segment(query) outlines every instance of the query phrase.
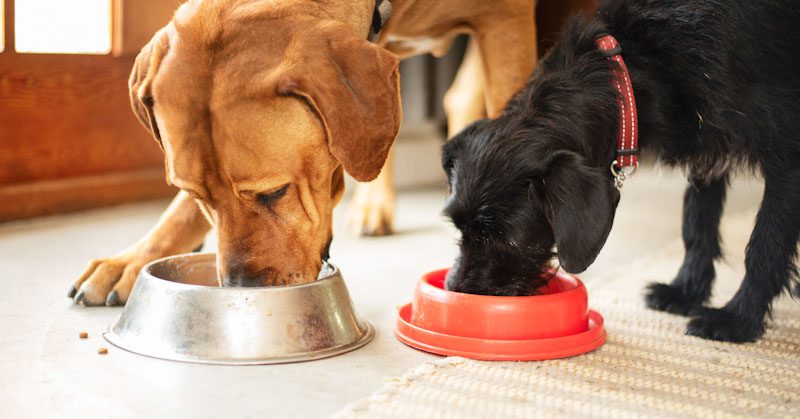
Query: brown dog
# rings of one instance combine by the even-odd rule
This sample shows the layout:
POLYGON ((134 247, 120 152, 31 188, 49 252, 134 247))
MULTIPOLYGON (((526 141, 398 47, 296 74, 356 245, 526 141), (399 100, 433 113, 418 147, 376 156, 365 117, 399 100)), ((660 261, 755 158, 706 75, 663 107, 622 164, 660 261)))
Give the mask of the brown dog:
MULTIPOLYGON (((396 56, 367 40, 373 18, 375 0, 324 2, 301 0, 191 0, 179 8, 170 24, 158 32, 137 58, 129 85, 134 111, 164 149, 168 182, 182 189, 157 224, 143 239, 116 256, 92 261, 69 294, 86 305, 125 303, 140 268, 150 260, 195 249, 213 224, 218 234, 218 275, 222 285, 244 286, 300 283, 314 280, 331 243, 332 211, 344 192, 343 169, 360 181, 373 180, 379 173, 400 125, 401 115, 396 56)), ((473 32, 481 52, 473 51, 450 97, 464 97, 472 114, 450 105, 449 111, 463 115, 461 125, 483 115, 484 105, 492 116, 521 85, 534 65, 533 2, 517 0, 489 2, 474 0, 443 2, 431 0, 393 1, 395 12, 381 36, 380 44, 405 55, 419 38, 435 39, 430 45, 447 45, 457 33, 473 32), (464 83, 476 73, 485 75, 486 83, 464 83)))

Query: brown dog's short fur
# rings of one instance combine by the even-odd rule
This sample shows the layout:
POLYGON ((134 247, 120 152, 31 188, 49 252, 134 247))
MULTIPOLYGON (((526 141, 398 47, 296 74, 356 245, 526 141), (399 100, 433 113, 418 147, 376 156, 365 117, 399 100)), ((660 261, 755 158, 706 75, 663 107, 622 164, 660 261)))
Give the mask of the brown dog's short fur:
MULTIPOLYGON (((162 29, 140 53, 129 86, 134 111, 164 149, 168 181, 182 190, 156 226, 144 239, 115 257, 93 261, 71 291, 77 301, 88 305, 125 303, 139 268, 153 259, 197 248, 211 225, 218 230, 218 272, 221 284, 243 286, 300 283, 314 280, 331 242, 332 209, 340 200, 344 191, 343 170, 362 182, 373 179, 379 174, 401 122, 397 56, 366 40, 372 19, 374 1, 333 2, 244 0, 192 0, 180 7, 169 25, 162 29)), ((479 41, 496 37, 478 1, 441 2, 419 1, 393 1, 396 13, 385 30, 381 44, 392 47, 391 34, 448 38, 461 31, 477 31, 479 41), (478 18, 436 23, 458 10, 480 13, 478 18), (427 20, 419 19, 423 2, 428 7, 427 20)), ((517 76, 509 77, 508 62, 484 67, 487 83, 500 89, 485 89, 493 112, 522 84, 533 63, 529 57, 517 76)), ((511 0, 502 2, 521 6, 529 1, 511 0)), ((515 15, 500 13, 497 18, 515 15)))

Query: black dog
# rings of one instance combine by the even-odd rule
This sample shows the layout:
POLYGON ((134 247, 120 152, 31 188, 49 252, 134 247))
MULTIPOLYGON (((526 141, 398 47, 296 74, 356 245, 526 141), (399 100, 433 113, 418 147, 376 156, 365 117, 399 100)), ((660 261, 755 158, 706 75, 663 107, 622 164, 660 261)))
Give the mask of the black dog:
POLYGON ((661 163, 686 170, 690 183, 684 197, 683 234, 687 255, 672 284, 652 284, 645 299, 649 308, 694 316, 686 333, 710 339, 739 342, 760 338, 773 299, 797 279, 796 255, 800 229, 800 5, 794 0, 611 0, 602 2, 596 17, 573 19, 552 51, 542 60, 523 91, 515 96, 498 119, 477 121, 443 147, 443 166, 450 180, 451 194, 444 210, 462 234, 459 257, 446 281, 449 289, 468 293, 502 295, 530 295, 541 283, 530 279, 547 270, 555 248, 562 268, 575 274, 592 264, 610 232, 619 194, 609 167, 616 158, 616 140, 620 127, 619 91, 610 82, 619 68, 595 43, 603 33, 617 38, 631 78, 639 113, 640 147, 661 163), (715 276, 714 261, 721 256, 718 228, 730 172, 739 168, 761 173, 765 181, 764 197, 747 250, 745 279, 735 296, 721 309, 704 308, 715 276))

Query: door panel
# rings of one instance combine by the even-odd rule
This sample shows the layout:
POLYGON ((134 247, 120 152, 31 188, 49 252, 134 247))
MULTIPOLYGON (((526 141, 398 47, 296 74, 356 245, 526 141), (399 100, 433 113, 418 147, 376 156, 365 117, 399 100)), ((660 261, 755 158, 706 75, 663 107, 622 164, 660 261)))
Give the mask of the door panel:
POLYGON ((0 58, 0 101, 2 108, 0 115, 0 136, 3 140, 3 149, 11 151, 0 154, 0 184, 16 183, 125 170, 160 164, 163 157, 155 142, 134 117, 130 109, 127 88, 127 80, 134 59, 120 59, 109 56, 64 56, 2 53, 0 58))
MULTIPOLYGON (((173 194, 175 190, 166 185, 163 166, 163 156, 156 143, 133 116, 128 99, 127 82, 136 52, 120 57, 109 55, 18 53, 15 47, 14 0, 5 0, 5 49, 0 54, 0 221, 81 209, 173 194)), ((114 21, 127 21, 129 36, 127 44, 130 51, 138 51, 156 29, 168 21, 174 8, 164 8, 164 0, 116 0, 114 12, 120 14, 126 3, 136 3, 141 7, 153 5, 145 22, 139 27, 135 18, 125 20, 119 15, 114 21)), ((86 51, 85 44, 75 43, 86 51)), ((115 44, 126 44, 120 39, 115 44)))

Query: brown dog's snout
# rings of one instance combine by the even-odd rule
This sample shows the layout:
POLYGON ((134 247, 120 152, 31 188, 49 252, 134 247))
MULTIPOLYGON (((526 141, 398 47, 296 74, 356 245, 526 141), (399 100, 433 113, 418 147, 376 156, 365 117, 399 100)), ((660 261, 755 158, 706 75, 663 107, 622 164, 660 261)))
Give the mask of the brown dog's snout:
MULTIPOLYGON (((326 247, 315 240, 304 243, 296 238, 301 234, 288 228, 282 230, 283 225, 274 226, 269 222, 263 223, 261 228, 251 228, 260 221, 239 208, 224 207, 218 218, 218 234, 217 273, 221 285, 232 287, 257 287, 290 285, 310 282, 316 280, 323 259, 326 255, 326 247)), ((328 243, 329 236, 314 237, 328 243)), ((262 213, 256 213, 260 218, 262 213)))
POLYGON ((269 285, 272 279, 276 276, 275 269, 270 267, 262 268, 256 268, 240 261, 230 261, 221 265, 220 277, 222 281, 222 286, 237 287, 256 287, 269 285))
POLYGON ((282 267, 278 264, 265 265, 233 254, 231 257, 218 258, 218 277, 222 286, 229 287, 257 287, 290 285, 310 282, 315 280, 319 271, 319 264, 313 264, 305 267, 301 266, 288 266, 282 267))

